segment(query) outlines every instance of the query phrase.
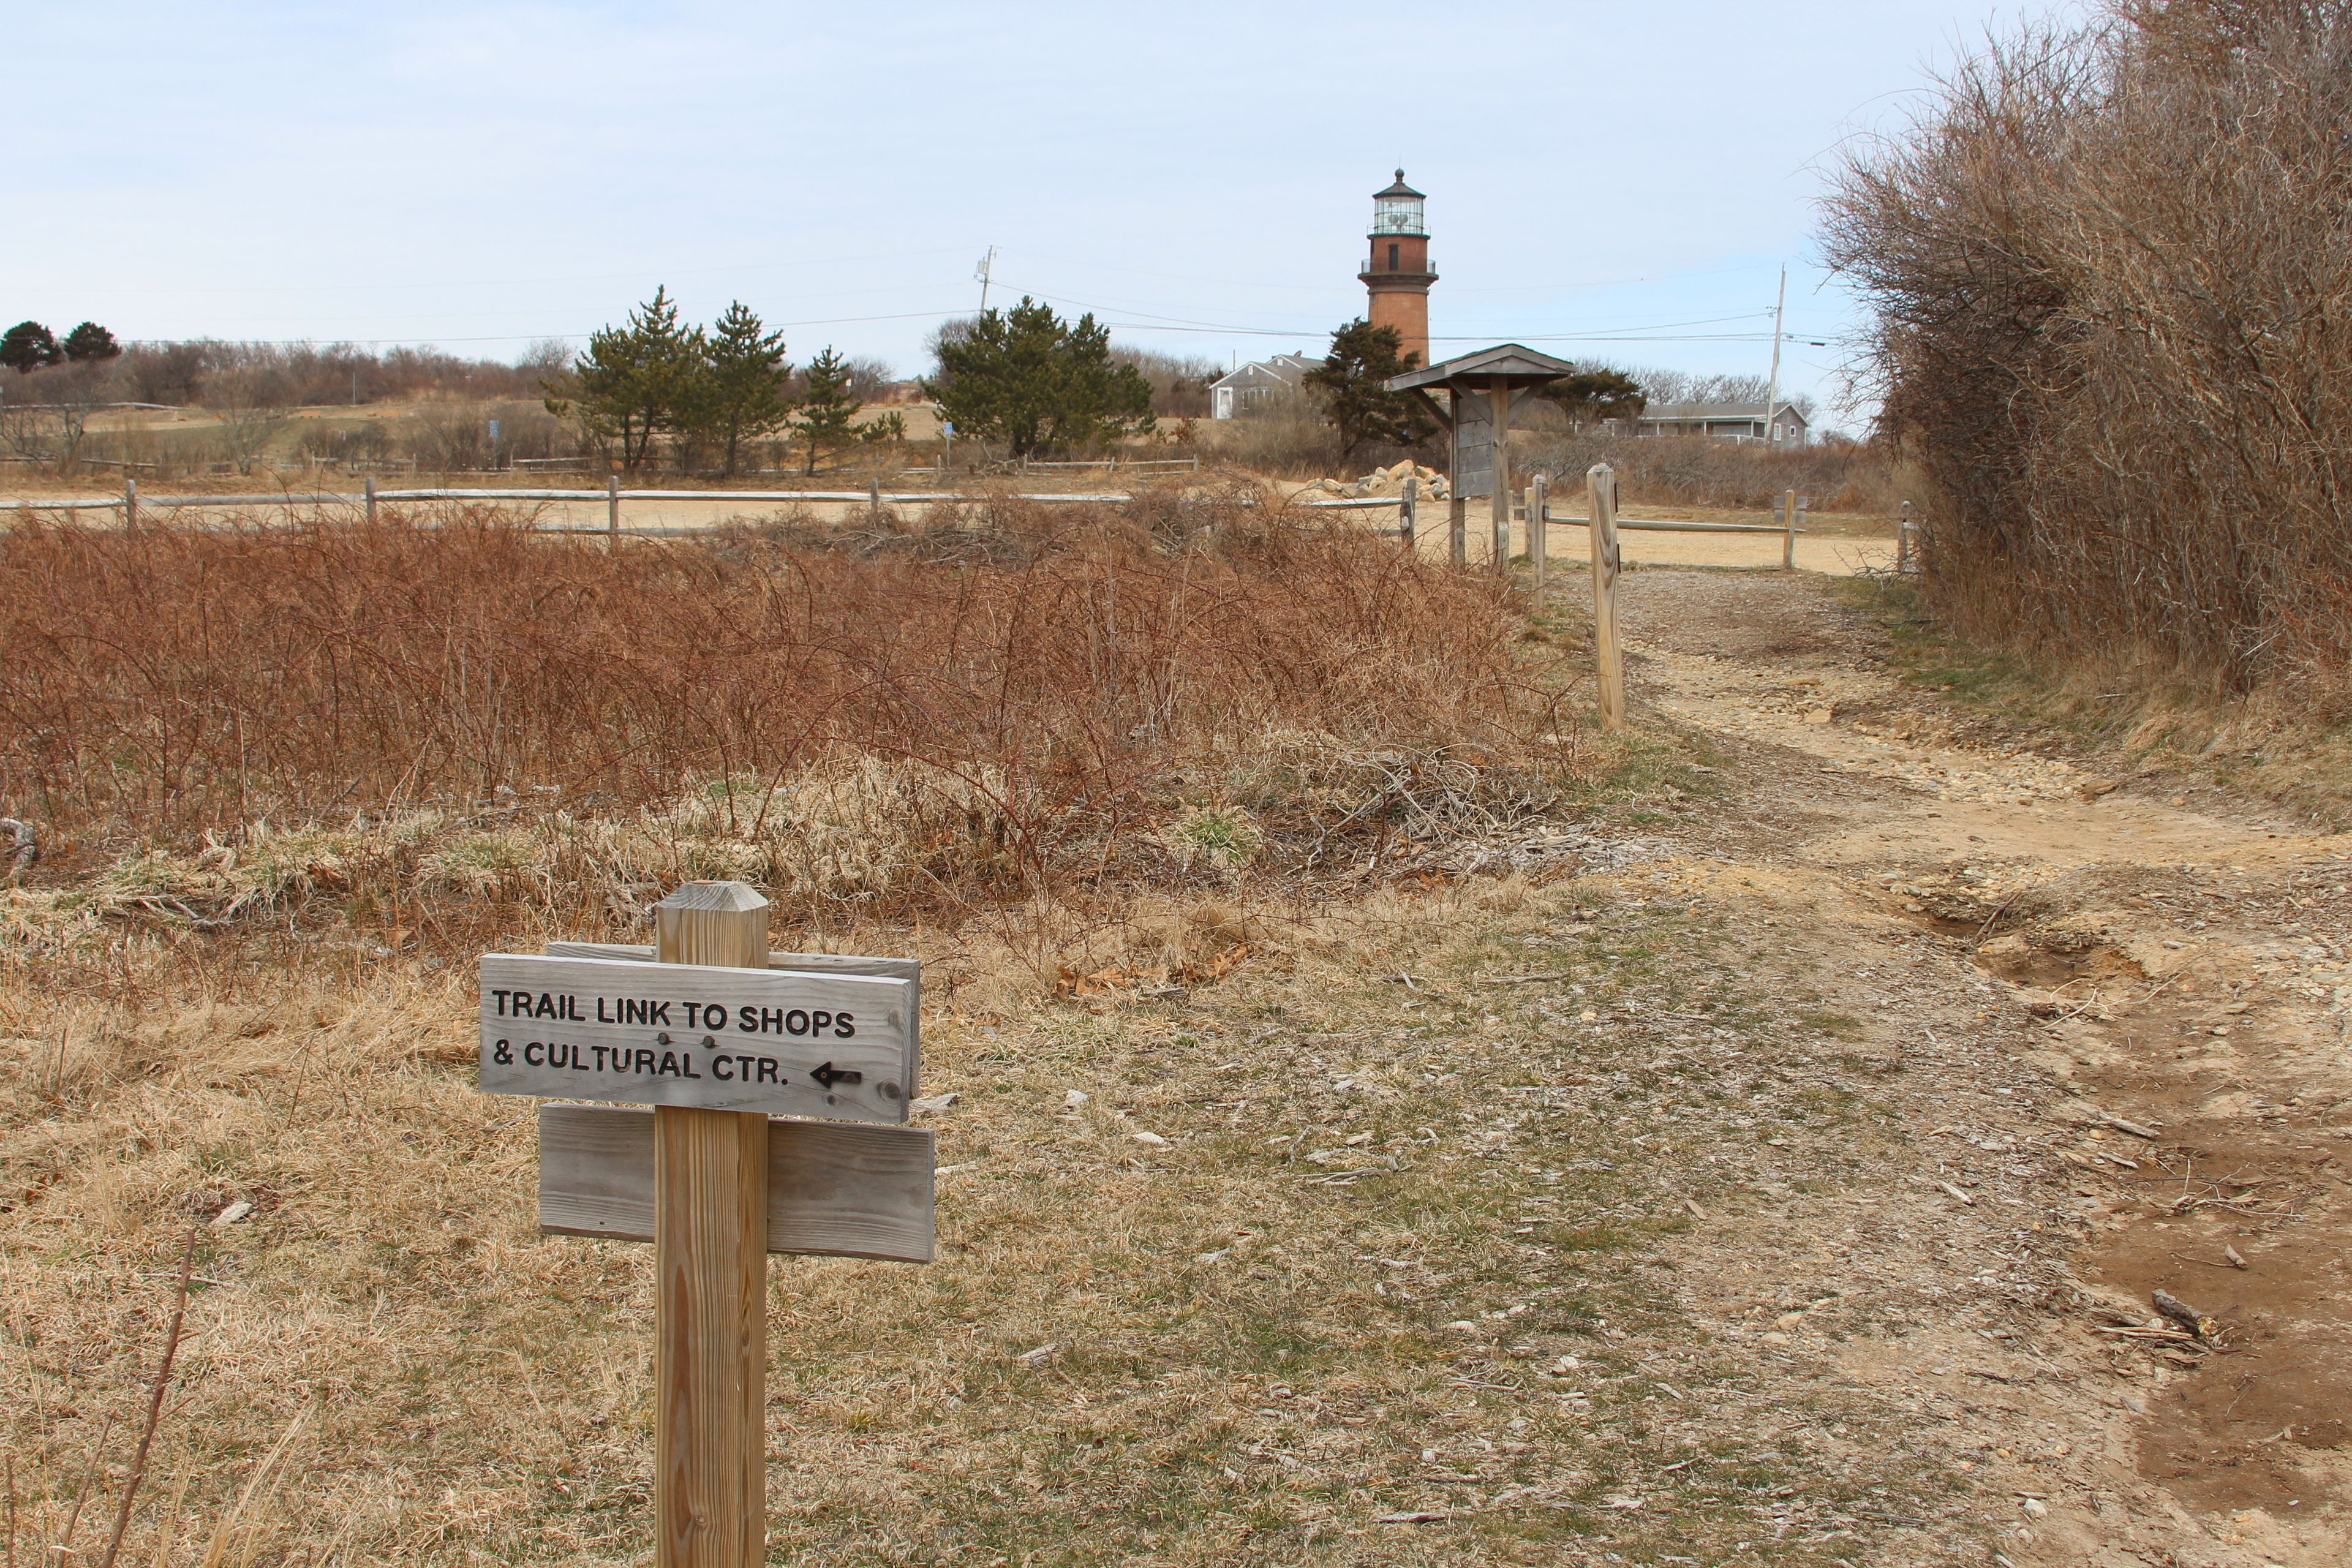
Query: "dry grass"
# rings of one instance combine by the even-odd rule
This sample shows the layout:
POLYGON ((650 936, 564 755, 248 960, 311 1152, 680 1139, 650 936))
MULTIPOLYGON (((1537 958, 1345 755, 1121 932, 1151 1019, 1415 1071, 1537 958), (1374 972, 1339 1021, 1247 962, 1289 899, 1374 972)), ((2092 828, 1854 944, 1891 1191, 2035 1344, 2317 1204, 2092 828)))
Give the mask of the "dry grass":
MULTIPOLYGON (((1013 1002, 1021 962, 974 943, 940 966, 1013 971, 1003 1010, 939 1015, 927 1029, 926 1088, 960 1096, 941 1120, 941 1259, 928 1269, 807 1258, 777 1263, 771 1295, 771 1514, 776 1552, 807 1563, 1499 1563, 1663 1551, 1714 1559, 1769 1529, 1778 1562, 1830 1563, 1857 1514, 1922 1514, 1929 1478, 1891 1415, 1825 1386, 1792 1393, 1696 1329, 1650 1281, 1689 1196, 1720 1213, 1780 1153, 1735 1133, 1725 1163, 1659 1167, 1641 1151, 1683 1115, 1663 1075, 1735 1058, 1750 1073, 1804 1059, 1804 1035, 1741 997, 1742 979, 1667 910, 1576 916, 1606 885, 1507 879, 1370 900, 1307 921, 1248 896, 1168 909, 1163 930, 1255 950, 1218 984, 1156 1003, 1129 986, 1056 1008, 1013 1002), (1607 1020, 1686 1019, 1631 1055, 1611 1027, 1565 1027, 1580 1006, 1607 1020), (1557 987, 1482 984, 1532 967, 1562 973, 1557 987), (1804 1432, 1859 1433, 1814 1459, 1804 1432), (1528 1082, 1598 1085, 1563 1097, 1509 1090, 1528 1082)), ((641 1560, 647 1525, 652 1286, 645 1248, 534 1235, 529 1104, 472 1090, 469 991, 463 973, 396 960, 340 973, 327 954, 299 969, 234 977, 146 960, 144 1001, 59 1011, 21 988, 0 1002, 0 1123, 6 1135, 0 1437, 16 1459, 24 1545, 57 1542, 92 1452, 101 1455, 83 1522, 110 1518, 188 1226, 199 1227, 189 1333, 125 1561, 194 1561, 224 1531, 226 1563, 617 1563, 641 1560)), ((1822 1139, 1842 1171, 1866 1156, 1872 1124, 1797 1095, 1767 1120, 1775 1138, 1822 1139)))

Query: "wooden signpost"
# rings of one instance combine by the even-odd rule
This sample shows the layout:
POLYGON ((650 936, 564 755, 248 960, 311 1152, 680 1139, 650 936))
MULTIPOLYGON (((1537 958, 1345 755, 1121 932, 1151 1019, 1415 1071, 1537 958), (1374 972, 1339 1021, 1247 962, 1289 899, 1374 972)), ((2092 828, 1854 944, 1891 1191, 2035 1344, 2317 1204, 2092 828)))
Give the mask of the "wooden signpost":
POLYGON ((1590 531, 1594 597, 1594 629, 1597 679, 1603 727, 1605 731, 1623 731, 1626 721, 1622 665, 1616 620, 1616 590, 1622 564, 1615 522, 1617 487, 1615 471, 1606 463, 1592 465, 1588 473, 1590 531))
POLYGON ((1530 595, 1533 609, 1540 614, 1545 605, 1548 552, 1548 475, 1539 471, 1532 476, 1527 489, 1526 506, 1526 535, 1530 563, 1530 595))
POLYGON ((541 1107, 540 1226, 543 1233, 654 1241, 657 1280, 655 1511, 658 1568, 757 1568, 765 1562, 765 1258, 770 1251, 929 1261, 933 1254, 933 1139, 903 1124, 918 1083, 920 977, 913 960, 769 953, 766 900, 740 882, 688 882, 656 906, 655 947, 558 942, 544 955, 488 954, 481 959, 481 1088, 489 1092, 630 1101, 628 1106, 559 1103, 541 1107))

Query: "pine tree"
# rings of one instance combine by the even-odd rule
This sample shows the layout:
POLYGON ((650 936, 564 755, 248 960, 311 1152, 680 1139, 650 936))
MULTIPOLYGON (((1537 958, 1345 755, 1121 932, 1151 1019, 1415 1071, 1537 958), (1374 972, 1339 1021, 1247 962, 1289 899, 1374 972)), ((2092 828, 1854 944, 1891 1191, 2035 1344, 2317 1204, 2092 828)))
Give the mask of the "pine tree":
POLYGON ((1588 425, 1605 419, 1639 416, 1648 403, 1641 385, 1626 374, 1604 367, 1580 370, 1546 384, 1540 395, 1559 406, 1570 420, 1572 430, 1580 431, 1588 425))
POLYGON ((22 374, 60 363, 63 355, 51 331, 41 323, 27 319, 0 334, 0 365, 22 374))
POLYGON ((805 474, 813 475, 822 456, 871 439, 855 423, 855 417, 864 405, 852 389, 853 377, 846 362, 830 345, 806 367, 803 388, 789 429, 806 443, 805 474))
POLYGON ((1025 298, 1009 311, 985 310, 959 331, 941 332, 935 347, 939 373, 921 385, 960 433, 1005 439, 1015 458, 1052 448, 1085 446, 1153 428, 1150 384, 1135 365, 1110 358, 1107 330, 1088 313, 1067 324, 1047 306, 1025 298))
POLYGON ((548 410, 560 417, 577 416, 591 434, 620 442, 623 468, 633 472, 648 458, 656 434, 675 428, 682 413, 689 411, 707 350, 700 329, 680 327, 677 306, 659 287, 652 300, 631 311, 625 326, 599 330, 564 382, 542 382, 548 410))
POLYGON ((694 434, 721 447, 724 475, 733 476, 742 443, 759 438, 784 426, 794 407, 785 387, 791 368, 785 360, 782 332, 765 332, 760 317, 737 300, 714 322, 699 373, 690 389, 688 423, 694 434))
POLYGON ((118 357, 123 351, 110 331, 92 321, 85 321, 75 327, 63 340, 62 350, 66 360, 77 363, 103 361, 118 357))
POLYGON ((1341 441, 1343 460, 1367 441, 1400 447, 1418 445, 1435 432, 1436 424, 1411 394, 1389 391, 1384 383, 1417 366, 1418 353, 1402 351, 1401 333, 1392 326, 1373 326, 1360 317, 1335 331, 1325 362, 1303 377, 1306 387, 1317 397, 1341 441))

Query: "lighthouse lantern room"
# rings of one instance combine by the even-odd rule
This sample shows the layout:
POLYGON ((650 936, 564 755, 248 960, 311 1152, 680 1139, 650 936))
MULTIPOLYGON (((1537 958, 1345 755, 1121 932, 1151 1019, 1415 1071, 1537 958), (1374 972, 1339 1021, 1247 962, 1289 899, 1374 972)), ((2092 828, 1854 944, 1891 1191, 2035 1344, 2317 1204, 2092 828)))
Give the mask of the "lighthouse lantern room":
POLYGON ((1430 363, 1427 293, 1437 275, 1429 267, 1424 212, 1425 195, 1406 184, 1401 167, 1391 185, 1376 193, 1370 253, 1360 277, 1370 293, 1368 319, 1372 325, 1394 327, 1416 366, 1430 363))

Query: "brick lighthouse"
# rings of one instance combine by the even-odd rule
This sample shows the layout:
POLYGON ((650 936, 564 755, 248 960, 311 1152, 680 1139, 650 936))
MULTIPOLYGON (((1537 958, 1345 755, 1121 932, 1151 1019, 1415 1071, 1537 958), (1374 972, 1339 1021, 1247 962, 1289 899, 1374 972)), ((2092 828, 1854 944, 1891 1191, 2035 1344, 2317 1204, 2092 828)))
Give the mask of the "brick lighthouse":
POLYGON ((1370 236, 1370 252, 1360 277, 1370 291, 1369 321, 1371 325, 1395 327, 1406 353, 1416 355, 1418 366, 1430 364, 1427 293, 1437 274, 1430 269, 1423 208, 1425 195, 1406 185, 1401 167, 1391 186, 1375 194, 1374 221, 1370 236))

